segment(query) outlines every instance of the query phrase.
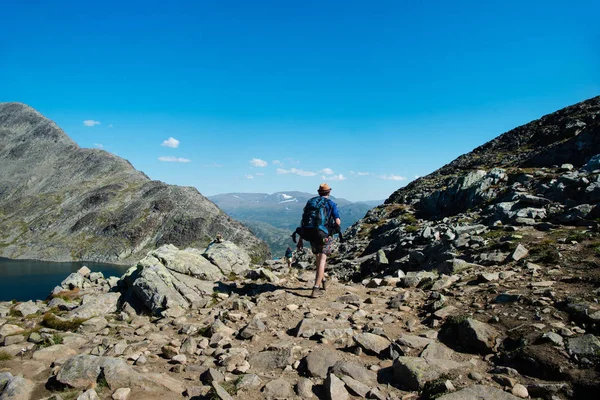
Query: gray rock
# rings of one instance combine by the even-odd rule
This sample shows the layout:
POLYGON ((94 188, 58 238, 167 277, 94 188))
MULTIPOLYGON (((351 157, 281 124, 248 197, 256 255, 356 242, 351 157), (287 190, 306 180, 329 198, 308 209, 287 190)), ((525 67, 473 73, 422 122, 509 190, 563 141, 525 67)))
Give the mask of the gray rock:
MULTIPOLYGON (((179 250, 175 245, 164 245, 159 248, 149 253, 148 257, 157 258, 164 267, 171 271, 190 276, 203 280, 213 281, 223 278, 223 273, 218 266, 207 260, 199 250, 193 249, 179 250)), ((149 265, 153 265, 152 261, 149 265)))
POLYGON ((68 314, 70 318, 78 318, 87 319, 106 315, 117 311, 117 306, 121 296, 121 293, 114 293, 93 294, 83 295, 81 306, 74 309, 68 314))
POLYGON ((291 349, 281 349, 279 350, 270 350, 264 351, 251 355, 248 361, 250 363, 252 370, 259 371, 270 371, 278 369, 283 369, 294 362, 294 358, 291 349))
POLYGON ((311 380, 306 378, 299 378, 298 382, 296 386, 296 391, 297 395, 304 399, 310 399, 314 397, 312 390, 313 388, 313 384, 311 380))
POLYGON ((319 349, 311 352, 305 359, 306 369, 309 376, 314 377, 326 378, 329 368, 336 364, 338 360, 337 352, 327 349, 319 349))
POLYGON ((202 374, 201 374, 200 378, 201 382, 207 385, 209 385, 214 382, 219 383, 221 383, 225 381, 225 376, 218 370, 213 368, 209 368, 209 369, 202 374))
POLYGON ((472 351, 484 354, 491 353, 495 347, 496 341, 500 334, 495 328, 487 324, 471 318, 469 318, 459 324, 457 328, 458 332, 458 340, 463 347, 469 351, 472 351))
POLYGON ((584 357, 594 361, 600 361, 600 340, 595 336, 591 334, 587 334, 579 337, 571 338, 567 339, 567 350, 569 354, 579 359, 584 357))
POLYGON ((66 278, 62 281, 60 285, 62 288, 72 290, 76 288, 83 288, 84 279, 83 275, 80 274, 76 272, 75 272, 73 273, 72 273, 66 278))
POLYGON ((131 392, 131 388, 119 388, 113 393, 112 398, 114 400, 127 400, 131 392))
POLYGON ((30 380, 25 378, 21 375, 18 375, 9 380, 0 395, 0 400, 30 400, 35 384, 30 380))
POLYGON ((324 383, 324 387, 325 391, 326 399, 333 400, 345 400, 349 399, 349 394, 345 388, 344 382, 332 373, 330 373, 324 383))
POLYGON ((36 350, 33 354, 32 358, 37 361, 42 361, 49 365, 58 359, 63 358, 74 356, 78 353, 68 346, 63 344, 58 344, 36 350))
POLYGON ((212 382, 212 385, 214 392, 218 399, 225 400, 233 400, 233 397, 222 387, 216 382, 212 382))
POLYGON ((281 378, 271 381, 264 386, 263 392, 264 396, 268 399, 286 399, 291 398, 293 393, 291 385, 288 381, 283 378, 281 378))
POLYGON ((89 280, 94 283, 97 283, 99 280, 104 279, 104 276, 102 272, 91 272, 89 276, 89 280))
POLYGON ((32 315, 37 313, 40 309, 33 301, 28 301, 19 304, 14 307, 13 310, 17 312, 18 315, 25 317, 29 315, 32 315))
POLYGON ((122 359, 107 357, 98 357, 90 355, 77 355, 68 359, 63 365, 56 377, 57 381, 63 384, 76 388, 85 388, 89 385, 96 382, 101 372, 106 380, 108 385, 112 389, 116 389, 122 387, 144 387, 147 382, 138 374, 122 359))
POLYGON ((262 382, 258 375, 254 374, 245 374, 240 380, 237 386, 239 390, 240 389, 254 389, 258 388, 262 386, 262 382))
POLYGON ((0 395, 4 389, 9 382, 13 379, 13 375, 9 372, 0 372, 0 395))
POLYGON ((346 385, 346 386, 350 391, 352 393, 363 398, 367 398, 367 396, 371 389, 370 387, 348 376, 342 376, 342 380, 346 385))
POLYGON ((518 261, 524 258, 528 255, 529 251, 527 248, 526 248, 521 244, 520 243, 511 255, 512 260, 517 261, 518 261))
POLYGON ((549 342, 555 345, 556 346, 563 347, 564 345, 564 339, 558 334, 554 332, 547 332, 542 335, 541 340, 543 342, 549 342))
POLYGON ((0 327, 0 339, 4 339, 7 336, 18 334, 24 332, 24 329, 16 325, 6 323, 0 327))
POLYGON ((98 332, 108 326, 108 321, 102 316, 91 318, 82 323, 79 329, 81 332, 88 333, 98 332))
POLYGON ((87 390, 83 393, 77 397, 77 400, 100 400, 100 398, 97 393, 94 389, 90 389, 88 390, 87 390))
POLYGON ((584 166, 582 169, 589 172, 595 171, 600 169, 600 154, 596 154, 598 155, 593 156, 584 166))
POLYGON ((367 370, 366 368, 361 365, 356 364, 351 362, 339 361, 332 367, 330 372, 336 375, 341 377, 345 376, 349 376, 354 379, 363 383, 371 386, 375 386, 377 382, 377 376, 375 372, 367 370))
POLYGON ((327 330, 344 329, 348 328, 349 324, 345 321, 334 322, 318 320, 313 318, 306 318, 301 321, 296 328, 296 336, 299 337, 309 338, 315 335, 320 334, 327 330))
POLYGON ((264 323, 259 318, 255 317, 241 330, 240 335, 243 339, 250 339, 261 332, 265 331, 266 327, 264 323))
POLYGON ((421 390, 427 382, 437 379, 444 374, 449 373, 454 370, 466 368, 466 364, 456 362, 450 360, 428 359, 417 357, 398 357, 393 364, 394 376, 403 387, 409 390, 421 390))
POLYGON ((503 391, 494 387, 479 385, 475 385, 464 389, 438 397, 438 400, 518 400, 519 398, 509 393, 503 391))
POLYGON ((364 349, 368 352, 373 353, 377 355, 381 355, 384 351, 388 349, 391 344, 389 340, 381 336, 366 332, 354 335, 353 339, 364 349))
POLYGON ((232 272, 236 274, 241 275, 243 271, 249 268, 250 264, 250 257, 247 252, 231 242, 226 241, 221 243, 214 243, 213 245, 206 249, 204 255, 207 259, 218 267, 225 275, 232 272))

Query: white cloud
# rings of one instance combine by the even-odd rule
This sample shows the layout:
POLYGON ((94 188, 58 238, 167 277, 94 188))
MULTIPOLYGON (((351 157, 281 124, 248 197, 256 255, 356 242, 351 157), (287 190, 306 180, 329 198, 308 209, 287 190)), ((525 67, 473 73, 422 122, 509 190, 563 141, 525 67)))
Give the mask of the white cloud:
POLYGON ((332 169, 328 168, 324 168, 321 172, 326 175, 333 175, 334 173, 334 171, 332 169))
POLYGON ((258 172, 254 175, 259 176, 263 176, 266 174, 258 172))
POLYGON ((109 124, 108 127, 109 128, 113 128, 113 124, 109 124))
POLYGON ((368 176, 372 174, 369 172, 352 171, 351 172, 350 170, 350 174, 354 176, 368 176))
POLYGON ((292 168, 288 170, 280 168, 277 168, 276 173, 279 174, 293 174, 301 176, 313 176, 317 175, 317 173, 294 168, 292 168))
POLYGON ((161 145, 161 146, 173 148, 175 148, 179 147, 180 141, 172 137, 169 137, 166 141, 165 139, 161 145))
POLYGON ((274 160, 273 159, 272 164, 277 165, 283 165, 283 163, 279 160, 274 160))
POLYGON ((254 176, 250 175, 246 175, 245 178, 247 179, 251 179, 249 180, 254 179, 254 176))
POLYGON ((265 161, 257 158, 253 158, 250 162, 254 167, 265 167, 269 164, 265 161))
POLYGON ((407 178, 402 176, 390 174, 391 175, 381 175, 380 178, 385 180, 402 181, 407 179, 407 178))
POLYGON ((179 157, 167 156, 162 156, 157 159, 160 161, 166 162, 170 162, 187 163, 192 161, 189 159, 179 157))
POLYGON ((342 175, 344 174, 340 174, 336 175, 327 177, 328 180, 337 181, 342 181, 348 179, 342 175))
POLYGON ((94 143, 94 146, 99 149, 104 149, 104 148, 103 144, 98 143, 94 143))
POLYGON ((95 126, 100 124, 100 122, 95 120, 84 120, 83 122, 84 126, 91 127, 95 126))

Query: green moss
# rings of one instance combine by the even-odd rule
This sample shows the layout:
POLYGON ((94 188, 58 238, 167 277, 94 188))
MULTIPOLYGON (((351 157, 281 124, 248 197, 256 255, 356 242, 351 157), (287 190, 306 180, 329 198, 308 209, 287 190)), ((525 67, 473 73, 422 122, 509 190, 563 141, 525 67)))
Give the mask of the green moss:
POLYGON ((405 227, 405 231, 408 233, 412 233, 417 232, 419 228, 417 226, 413 225, 409 225, 405 227))
POLYGON ((417 221, 416 217, 414 215, 410 214, 403 214, 401 218, 401 222, 408 224, 415 224, 417 221))

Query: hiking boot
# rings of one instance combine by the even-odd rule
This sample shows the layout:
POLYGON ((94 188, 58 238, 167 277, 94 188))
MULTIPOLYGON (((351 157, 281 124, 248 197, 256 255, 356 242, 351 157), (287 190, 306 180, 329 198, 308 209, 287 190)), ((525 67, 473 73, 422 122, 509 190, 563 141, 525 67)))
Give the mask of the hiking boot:
POLYGON ((328 284, 327 280, 326 279, 322 279, 322 290, 325 290, 323 291, 327 290, 328 284))
POLYGON ((321 289, 319 287, 315 286, 314 286, 310 297, 312 298, 316 298, 320 297, 321 293, 321 289))

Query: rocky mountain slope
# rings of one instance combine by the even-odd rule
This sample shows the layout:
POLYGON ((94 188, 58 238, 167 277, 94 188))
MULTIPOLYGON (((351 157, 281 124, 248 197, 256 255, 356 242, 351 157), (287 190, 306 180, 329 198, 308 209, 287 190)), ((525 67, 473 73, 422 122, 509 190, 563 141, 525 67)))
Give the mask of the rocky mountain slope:
MULTIPOLYGON (((309 250, 298 250, 291 269, 278 260, 254 264, 247 252, 229 241, 213 244, 203 251, 166 245, 151 251, 121 278, 106 278, 83 268, 60 283, 45 302, 0 303, 0 399, 263 399, 496 400, 541 399, 546 400, 597 399, 600 388, 600 234, 598 227, 600 192, 600 149, 595 142, 600 116, 600 98, 593 98, 511 132, 519 137, 524 130, 544 148, 528 148, 525 155, 506 144, 503 164, 471 161, 493 159, 493 152, 479 150, 401 190, 346 231, 347 243, 334 243, 327 288, 316 298, 310 297, 314 276, 314 257, 309 250), (586 156, 563 163, 562 153, 572 147, 585 149, 586 156), (582 130, 554 135, 575 124, 582 130), (555 141, 542 137, 550 132, 555 141), (544 160, 544 164, 532 164, 532 160, 544 160)), ((512 142, 510 131, 491 143, 512 142)))
MULTIPOLYGON (((308 200, 316 195, 308 193, 294 191, 278 192, 272 194, 258 193, 228 193, 207 197, 229 215, 245 224, 262 240, 268 244, 273 254, 282 256, 288 246, 294 246, 290 236, 299 224, 304 206, 308 200)), ((342 220, 342 229, 349 227, 366 214, 373 207, 384 202, 383 201, 351 202, 342 198, 336 198, 332 196, 332 200, 338 205, 342 220)))
POLYGON ((247 249, 255 260, 264 259, 268 254, 267 246, 249 232, 245 226, 229 217, 199 193, 195 188, 174 186, 151 180, 125 160, 102 150, 80 148, 60 128, 30 107, 17 103, 1 103, 0 109, 0 255, 5 257, 39 259, 60 261, 81 260, 128 264, 136 261, 150 249, 168 243, 183 247, 204 247, 218 233, 247 249))

